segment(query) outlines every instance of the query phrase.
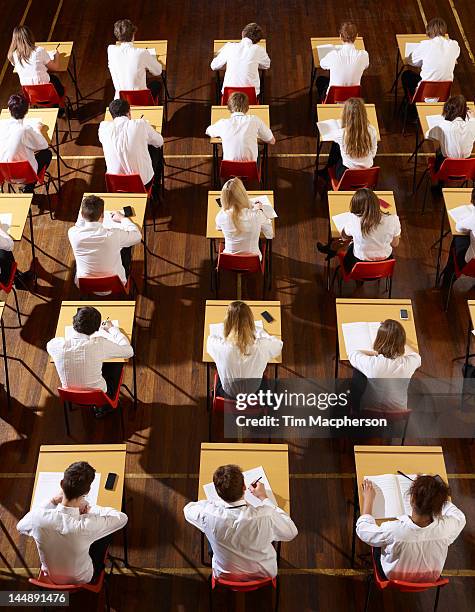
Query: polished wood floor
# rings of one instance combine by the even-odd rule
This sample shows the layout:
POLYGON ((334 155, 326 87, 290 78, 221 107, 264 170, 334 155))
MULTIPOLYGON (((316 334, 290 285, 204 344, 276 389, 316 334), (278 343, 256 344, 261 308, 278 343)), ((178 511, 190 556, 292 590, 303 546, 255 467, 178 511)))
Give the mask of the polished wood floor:
MULTIPOLYGON (((395 68, 395 33, 423 31, 424 19, 440 14, 447 20, 451 36, 458 40, 462 51, 456 70, 455 89, 473 100, 475 33, 472 5, 468 0, 417 0, 306 2, 298 0, 241 1, 141 0, 131 1, 57 0, 4 0, 0 41, 0 68, 8 50, 10 29, 22 20, 34 29, 37 40, 75 40, 80 86, 85 98, 73 122, 74 138, 61 144, 66 182, 59 198, 53 198, 57 219, 51 222, 43 197, 35 197, 35 229, 41 272, 37 295, 21 292, 20 301, 26 324, 19 330, 13 310, 5 313, 13 402, 10 414, 2 404, 0 427, 1 521, 31 569, 39 566, 34 544, 18 537, 14 525, 28 509, 39 445, 67 443, 57 394, 57 375, 47 359, 45 345, 54 333, 61 299, 76 298, 67 230, 76 216, 83 191, 104 191, 104 163, 96 129, 112 93, 105 52, 115 19, 128 16, 139 25, 138 39, 168 39, 168 78, 172 97, 169 121, 165 128, 166 198, 160 210, 160 231, 150 234, 150 289, 137 303, 139 410, 127 415, 128 449, 126 490, 130 521, 131 568, 112 577, 112 609, 173 610, 185 612, 208 609, 206 571, 199 563, 199 533, 183 522, 183 504, 197 496, 200 442, 207 440, 204 369, 201 356, 205 298, 210 298, 208 248, 205 236, 206 193, 210 186, 211 149, 205 133, 215 88, 209 68, 213 38, 237 37, 244 23, 255 20, 264 27, 273 64, 265 83, 277 145, 271 150, 270 177, 279 216, 274 244, 274 287, 271 298, 281 300, 283 312, 284 363, 281 376, 332 377, 334 362, 335 330, 334 296, 325 291, 323 261, 315 255, 315 240, 326 238, 327 201, 311 196, 315 141, 307 92, 310 69, 310 36, 335 35, 341 19, 356 20, 372 62, 363 82, 364 99, 376 103, 382 136, 377 163, 382 167, 380 189, 394 189, 403 231, 392 295, 413 300, 422 360, 421 377, 460 377, 467 322, 466 298, 474 296, 469 282, 456 287, 449 313, 443 312, 440 292, 434 289, 435 252, 429 247, 438 237, 441 203, 436 197, 422 216, 420 197, 411 197, 411 165, 406 162, 413 146, 413 132, 402 138, 389 93, 395 68)), ((295 541, 282 547, 281 612, 363 610, 366 570, 363 563, 350 570, 351 501, 354 466, 351 445, 339 440, 289 440, 292 514, 300 533, 295 541)), ((461 612, 473 610, 475 565, 475 446, 468 440, 434 440, 443 445, 454 498, 467 514, 467 527, 449 553, 446 570, 452 582, 441 594, 440 609, 461 612)), ((73 442, 114 442, 120 438, 115 421, 99 422, 75 412, 73 442)), ((1 534, 1 588, 27 588, 26 573, 11 543, 1 534)), ((432 594, 400 596, 390 593, 375 596, 372 610, 431 610, 432 594)), ((229 611, 245 604, 247 610, 269 610, 269 593, 254 593, 244 603, 226 594, 216 595, 216 609, 229 611)), ((1 74, 0 101, 3 107, 9 95, 18 89, 18 82, 8 66, 1 74)), ((30 249, 26 237, 15 249, 22 269, 29 265, 30 249)), ((95 600, 77 601, 71 609, 95 609, 95 600)), ((224 285, 223 297, 233 298, 234 285, 224 285)), ((255 298, 255 288, 249 285, 245 297, 255 298)), ((363 289, 363 295, 377 296, 373 287, 363 289)), ((138 274, 143 255, 136 253, 138 274)))

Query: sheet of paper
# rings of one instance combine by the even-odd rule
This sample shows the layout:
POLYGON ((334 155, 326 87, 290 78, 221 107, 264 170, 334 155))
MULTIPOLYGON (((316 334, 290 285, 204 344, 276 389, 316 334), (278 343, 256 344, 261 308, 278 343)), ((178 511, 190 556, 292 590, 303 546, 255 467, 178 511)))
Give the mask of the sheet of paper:
POLYGON ((404 510, 398 480, 395 475, 388 474, 377 476, 368 476, 365 478, 373 483, 376 493, 375 499, 373 504, 372 515, 377 519, 394 518, 403 514, 404 510))
POLYGON ((333 216, 332 219, 337 229, 340 234, 350 218, 351 218, 351 213, 349 212, 344 212, 333 216))
MULTIPOLYGON (((60 487, 60 483, 63 477, 63 472, 39 472, 34 498, 32 505, 33 509, 37 507, 43 502, 50 499, 55 496, 61 491, 60 487)), ((101 476, 101 474, 96 472, 94 481, 91 485, 90 492, 84 497, 90 506, 96 505, 98 496, 101 476)))
MULTIPOLYGON (((224 323, 220 322, 222 323, 210 323, 209 325, 210 331, 210 335, 215 336, 223 337, 224 335, 224 323)), ((255 320, 254 323, 255 323, 256 331, 263 330, 263 321, 261 320, 255 320)))
POLYGON ((322 59, 331 52, 340 48, 341 48, 341 45, 325 44, 321 45, 317 45, 317 53, 319 58, 320 64, 322 60, 322 59))
MULTIPOLYGON (((112 212, 110 211, 105 211, 104 214, 103 226, 108 229, 120 228, 121 227, 121 223, 120 223, 113 221, 112 216, 112 212)), ((119 210, 122 212, 122 209, 119 210)))
POLYGON ((454 208, 448 211, 448 213, 453 220, 457 223, 467 216, 472 214, 474 209, 473 205, 467 205, 462 205, 454 208))
POLYGON ((334 133, 341 129, 341 119, 328 119, 330 120, 321 121, 317 122, 317 127, 322 141, 331 141, 334 137, 334 133))
POLYGON ((429 130, 436 126, 441 124, 441 123, 444 119, 442 115, 430 115, 426 117, 426 118, 429 129, 429 130))
MULTIPOLYGON (((254 483, 259 477, 261 482, 264 484, 268 498, 277 506, 277 503, 269 482, 263 467, 259 466, 250 470, 243 472, 244 480, 247 488, 253 481, 254 483)), ((203 486, 203 489, 208 500, 220 500, 213 483, 209 483, 203 486)), ((245 491, 244 498, 247 503, 255 507, 262 505, 262 502, 248 491, 245 491)))
POLYGON ((410 58, 410 56, 415 49, 416 49, 419 44, 420 43, 406 43, 405 46, 405 59, 410 58))
POLYGON ((415 474, 407 474, 408 478, 399 474, 398 473, 397 477, 401 494, 401 498, 403 503, 404 509, 404 513, 408 514, 408 515, 412 514, 412 507, 410 503, 410 499, 409 490, 412 484, 412 481, 418 476, 415 474))
POLYGON ((342 328, 347 355, 356 350, 372 350, 374 342, 376 338, 377 332, 380 326, 381 322, 355 322, 351 323, 343 323, 342 328))
POLYGON ((265 195, 263 196, 257 196, 249 199, 251 202, 255 203, 259 202, 261 204, 263 213, 269 219, 277 218, 277 214, 274 209, 268 197, 265 195))
MULTIPOLYGON (((70 339, 73 335, 74 331, 73 326, 66 326, 65 329, 65 339, 70 339)), ((108 338, 107 337, 107 332, 102 332, 101 329, 93 334, 92 333, 92 337, 96 337, 99 336, 108 338)), ((119 327, 119 321, 117 320, 112 320, 111 322, 114 327, 119 327)))
POLYGON ((145 50, 147 50, 149 54, 155 57, 156 57, 156 52, 155 48, 148 48, 145 50))
POLYGON ((13 216, 12 213, 0 213, 0 225, 5 226, 7 226, 7 228, 10 228, 12 224, 12 220, 13 216))

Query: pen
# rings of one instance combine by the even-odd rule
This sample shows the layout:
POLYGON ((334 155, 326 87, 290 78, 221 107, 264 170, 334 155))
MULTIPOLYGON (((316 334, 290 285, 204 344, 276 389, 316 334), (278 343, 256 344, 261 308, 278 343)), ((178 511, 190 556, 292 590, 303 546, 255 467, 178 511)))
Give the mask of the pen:
POLYGON ((403 476, 411 481, 413 481, 415 480, 411 478, 401 471, 399 470, 397 470, 397 473, 403 476))
POLYGON ((251 484, 252 487, 256 487, 257 483, 262 479, 262 476, 259 477, 259 478, 252 483, 251 484))
POLYGON ((61 43, 58 43, 56 47, 56 51, 58 49, 61 43))
POLYGON ((143 113, 140 118, 141 120, 144 116, 144 115, 143 113))

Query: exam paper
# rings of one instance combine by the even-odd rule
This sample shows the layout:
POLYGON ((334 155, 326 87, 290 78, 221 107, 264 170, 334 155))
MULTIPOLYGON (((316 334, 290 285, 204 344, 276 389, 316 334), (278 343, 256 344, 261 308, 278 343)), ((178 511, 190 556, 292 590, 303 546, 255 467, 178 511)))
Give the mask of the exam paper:
MULTIPOLYGON (((66 326, 65 329, 65 339, 69 339, 73 336, 74 332, 74 330, 73 326, 66 326)), ((94 333, 91 337, 99 337, 99 336, 108 338, 108 332, 102 331, 102 329, 99 329, 99 331, 94 333)), ((119 328, 119 321, 117 320, 112 320, 111 322, 113 326, 119 328)))
POLYGON ((342 328, 346 350, 348 355, 356 350, 373 350, 373 346, 377 335, 378 330, 381 324, 380 322, 355 322, 351 323, 343 323, 342 328))
MULTIPOLYGON (((250 505, 257 507, 262 505, 262 501, 257 498, 248 491, 247 487, 258 479, 264 484, 267 496, 277 507, 276 500, 267 477, 263 466, 260 466, 243 472, 244 480, 246 487, 246 491, 244 495, 244 500, 250 505)), ((203 486, 203 489, 208 500, 220 500, 213 483, 209 483, 203 486)))
POLYGON ((473 205, 467 205, 462 205, 447 211, 448 213, 453 220, 457 223, 472 213, 474 209, 473 205))
POLYGON ((257 196, 249 199, 253 204, 258 202, 261 204, 263 212, 267 219, 272 219, 278 217, 269 199, 266 195, 261 196, 257 196))
POLYGON ((0 225, 5 226, 7 226, 7 230, 11 227, 12 223, 12 217, 13 217, 12 213, 0 213, 0 225))
POLYGON ((333 140, 334 133, 341 129, 341 119, 328 119, 330 120, 321 121, 317 122, 317 127, 320 134, 321 141, 329 141, 333 140))
MULTIPOLYGON (((50 499, 59 494, 61 490, 60 483, 63 477, 63 472, 40 472, 38 478, 32 505, 32 509, 36 508, 43 502, 50 499)), ((90 491, 84 498, 90 506, 96 505, 98 496, 101 476, 101 474, 96 472, 94 481, 91 485, 90 491)))
POLYGON ((351 217, 351 212, 345 212, 332 216, 332 219, 339 233, 341 234, 345 226, 348 222, 351 217))
POLYGON ((323 58, 331 52, 333 51, 341 48, 341 45, 325 44, 321 45, 317 45, 317 53, 319 58, 320 64, 323 58))
MULTIPOLYGON (((210 331, 210 335, 220 337, 224 337, 224 323, 210 323, 209 325, 210 331)), ((255 323, 256 331, 263 330, 263 320, 255 320, 254 323, 255 323)))

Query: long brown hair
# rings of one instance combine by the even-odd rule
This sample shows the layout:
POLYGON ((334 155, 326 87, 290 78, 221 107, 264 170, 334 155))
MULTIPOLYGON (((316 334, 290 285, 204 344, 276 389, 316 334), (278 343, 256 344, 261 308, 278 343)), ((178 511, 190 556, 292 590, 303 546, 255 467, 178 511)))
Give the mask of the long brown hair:
POLYGON ((235 177, 228 180, 224 185, 221 192, 221 199, 223 210, 231 213, 232 221, 237 231, 241 231, 240 221, 241 215, 243 210, 250 207, 249 200, 246 190, 240 178, 235 177))
POLYGON ((356 191, 352 197, 350 205, 350 212, 361 218, 361 232, 364 237, 369 235, 371 231, 381 223, 382 217, 382 213, 380 207, 379 199, 371 189, 367 188, 361 188, 356 191))
POLYGON ((13 55, 15 51, 19 62, 23 67, 23 62, 28 62, 28 61, 36 47, 34 37, 32 31, 26 26, 16 26, 13 31, 11 44, 8 53, 8 58, 11 63, 14 64, 13 55))
POLYGON ((371 149, 371 140, 368 128, 368 119, 365 106, 363 100, 359 98, 350 98, 344 104, 342 116, 342 126, 345 130, 344 143, 348 155, 354 158, 361 158, 367 155, 371 149))
POLYGON ((378 330, 376 338, 373 347, 378 354, 382 354, 385 358, 394 359, 403 355, 404 355, 406 342, 406 333, 403 326, 398 321, 390 319, 388 319, 382 322, 378 330))
POLYGON ((251 310, 247 304, 241 301, 234 301, 229 304, 224 323, 224 339, 230 339, 237 347, 242 355, 247 355, 250 348, 256 340, 254 317, 251 310))
POLYGON ((457 95, 451 97, 446 101, 444 105, 442 114, 447 121, 452 121, 457 118, 461 117, 464 121, 467 118, 468 110, 466 99, 463 95, 457 95))

